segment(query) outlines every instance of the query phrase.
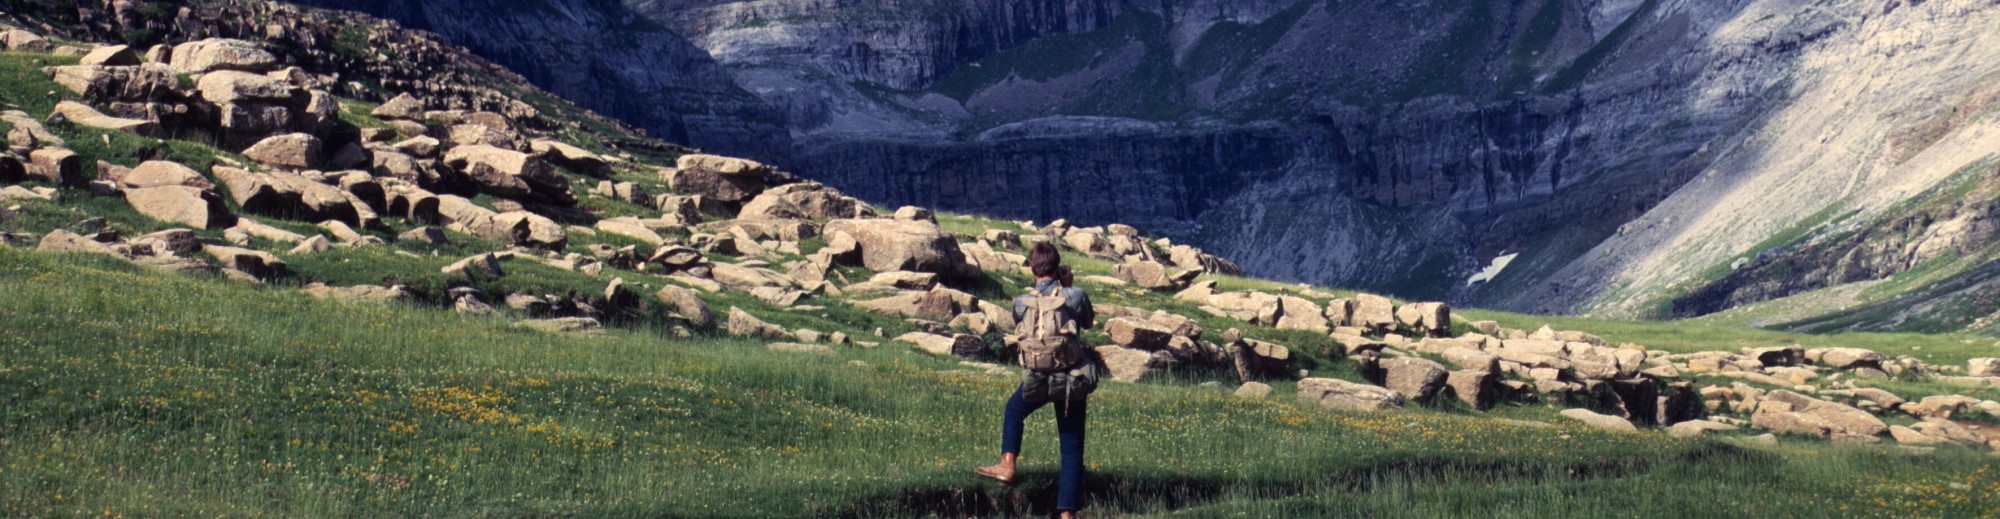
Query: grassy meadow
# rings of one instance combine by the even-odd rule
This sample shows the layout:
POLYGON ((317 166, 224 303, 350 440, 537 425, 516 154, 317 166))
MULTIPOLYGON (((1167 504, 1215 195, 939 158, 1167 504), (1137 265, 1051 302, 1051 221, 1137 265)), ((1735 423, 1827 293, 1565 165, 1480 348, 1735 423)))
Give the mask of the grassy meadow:
MULTIPOLYGON (((1046 413, 1030 422, 1022 485, 1011 489, 977 479, 967 471, 994 458, 999 407, 1013 380, 895 347, 839 349, 833 356, 771 352, 752 341, 672 338, 651 329, 612 330, 600 335, 551 335, 428 308, 338 303, 245 283, 150 273, 102 257, 0 252, 0 478, 0 514, 12 516, 362 516, 881 517, 1018 515, 1045 512, 1052 501, 1054 434, 1046 413)), ((1954 447, 1919 456, 1888 448, 1787 441, 1777 448, 1750 447, 1730 438, 1682 440, 1656 432, 1606 434, 1565 422, 1529 424, 1445 411, 1365 414, 1330 411, 1294 402, 1285 388, 1267 400, 1236 399, 1222 385, 1115 384, 1092 401, 1089 498, 1096 514, 1187 517, 1370 516, 1816 517, 1825 514, 1889 517, 1969 517, 1999 514, 2000 459, 1954 447)))

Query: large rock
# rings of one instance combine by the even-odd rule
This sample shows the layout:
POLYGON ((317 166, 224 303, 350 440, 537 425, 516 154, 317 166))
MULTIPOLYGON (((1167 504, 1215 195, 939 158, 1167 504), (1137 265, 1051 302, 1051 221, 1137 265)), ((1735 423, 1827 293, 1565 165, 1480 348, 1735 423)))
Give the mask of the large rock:
POLYGON ((177 96, 178 78, 170 68, 156 63, 136 66, 105 66, 81 65, 53 67, 49 69, 52 80, 87 100, 94 102, 150 102, 167 100, 177 96))
POLYGON ((1385 360, 1380 363, 1382 377, 1381 384, 1397 392, 1407 400, 1427 400, 1438 392, 1444 385, 1448 371, 1443 365, 1429 360, 1413 357, 1402 357, 1385 360))
POLYGON ((584 174, 597 174, 605 170, 608 164, 601 156, 584 149, 558 141, 545 139, 530 141, 530 149, 547 160, 562 167, 584 174))
POLYGON ((28 175, 53 183, 71 186, 78 186, 85 183, 80 156, 70 150, 58 148, 43 148, 32 151, 29 155, 29 161, 26 167, 28 175))
POLYGON ((1376 332, 1386 332, 1394 330, 1396 326, 1393 301, 1384 297, 1367 294, 1358 294, 1355 299, 1355 305, 1350 325, 1376 332))
POLYGON ((287 171, 255 172, 218 165, 213 168, 214 177, 222 183, 241 210, 247 213, 302 219, 309 221, 338 220, 357 227, 371 227, 375 224, 373 211, 356 197, 335 187, 287 171))
POLYGON ((566 180, 547 163, 526 153, 485 145, 456 146, 446 153, 445 163, 474 181, 483 192, 504 197, 518 197, 535 194, 560 203, 570 203, 574 201, 566 180))
POLYGON ((318 167, 322 144, 321 140, 313 135, 302 133, 292 133, 265 138, 243 151, 244 156, 264 164, 292 168, 309 169, 318 167))
POLYGON ((1173 336, 1173 330, 1159 326, 1149 321, 1128 317, 1112 318, 1104 324, 1104 329, 1114 343, 1123 347, 1149 351, 1158 350, 1166 347, 1173 336))
POLYGON ((425 111, 423 103, 410 94, 405 92, 385 102, 371 111, 371 115, 383 119, 396 119, 407 120, 420 119, 425 111))
POLYGON ((1475 409, 1484 409, 1492 405, 1497 399, 1496 377, 1493 372, 1480 370, 1456 370, 1448 373, 1444 384, 1452 391, 1454 397, 1475 409))
POLYGON ((87 105, 69 101, 63 101, 54 108, 53 113, 58 115, 76 125, 103 130, 121 132, 150 137, 159 137, 164 134, 158 122, 139 119, 120 118, 104 114, 87 105))
POLYGON ((1428 302, 1407 304, 1397 309, 1396 314, 1397 320, 1403 327, 1418 331, 1433 337, 1450 337, 1451 320, 1449 306, 1443 303, 1428 302))
POLYGON ((222 198, 210 190, 180 185, 165 185, 161 186, 126 190, 125 197, 136 211, 152 219, 181 225, 195 229, 218 229, 231 225, 233 218, 229 213, 222 198))
POLYGON ((530 246, 560 251, 565 248, 568 238, 563 226, 548 218, 534 213, 523 211, 513 211, 492 216, 493 228, 499 234, 482 236, 486 238, 504 238, 516 245, 530 246))
POLYGON ((739 219, 808 219, 819 220, 863 218, 875 215, 865 203, 819 184, 810 182, 801 182, 767 190, 748 202, 738 214, 739 219))
POLYGON ((1316 403, 1325 407, 1338 409, 1366 411, 1400 410, 1403 406, 1403 397, 1395 391, 1386 388, 1326 378, 1306 378, 1297 383, 1299 397, 1301 401, 1316 403))
MULTIPOLYGON (((969 277, 976 274, 965 261, 956 240, 932 222, 883 219, 844 219, 827 222, 823 232, 830 237, 841 233, 851 237, 863 266, 878 272, 895 271, 930 272, 950 277, 969 277)), ((835 240, 829 239, 829 248, 835 240)))
POLYGON ((271 279, 284 276, 289 272, 286 262, 267 252, 248 249, 215 245, 203 246, 203 252, 219 261, 222 267, 244 273, 259 279, 271 279))
POLYGON ((1148 290, 1183 290, 1200 271, 1178 271, 1156 261, 1131 261, 1118 264, 1114 268, 1114 273, 1118 278, 1131 282, 1135 285, 1148 290))
POLYGON ((1879 353, 1869 350, 1858 348, 1827 348, 1808 351, 1808 356, 1820 365, 1837 369, 1849 369, 1866 368, 1881 369, 1881 363, 1888 359, 1879 353))
POLYGON ((23 29, 8 29, 0 30, 0 47, 14 51, 45 52, 51 49, 51 45, 46 38, 23 29))
POLYGON ((217 105, 255 103, 288 103, 298 92, 294 86, 266 75, 235 71, 218 71, 202 75, 195 85, 196 90, 203 99, 217 105))
POLYGON ((1967 375, 1972 376, 1978 376, 1991 377, 2000 376, 2000 358, 1975 358, 1968 361, 1967 375))
POLYGON ((1584 409, 1568 409, 1559 413, 1561 416, 1582 422, 1590 427, 1603 430, 1621 432, 1637 432, 1637 427, 1629 421, 1615 416, 1600 414, 1584 409))
POLYGON ((966 334, 943 335, 921 332, 911 332, 895 338, 896 340, 914 345, 917 349, 940 356, 954 356, 968 358, 975 358, 981 355, 985 348, 984 341, 977 336, 966 334))
POLYGON ((177 163, 165 161, 146 161, 115 180, 122 189, 138 189, 168 186, 183 186, 204 189, 214 189, 213 183, 192 169, 177 163))
POLYGON ((1112 379, 1125 382, 1139 382, 1153 372, 1155 355, 1150 352, 1117 346, 1099 346, 1094 349, 1104 361, 1112 379))
POLYGON ((1323 334, 1331 332, 1331 325, 1320 306, 1304 298, 1286 295, 1278 297, 1279 304, 1278 315, 1275 326, 1280 329, 1309 331, 1323 334))
POLYGON ((1751 425, 1779 433, 1799 434, 1838 440, 1857 440, 1868 441, 1888 431, 1887 424, 1867 412, 1846 405, 1818 399, 1783 390, 1769 392, 1758 405, 1751 419, 1751 425))
POLYGON ((707 304, 692 290, 674 285, 665 285, 656 294, 661 301, 673 307, 674 314, 698 326, 707 326, 713 322, 714 316, 707 304))
POLYGON ((738 308, 732 307, 728 313, 727 322, 727 332, 733 336, 784 340, 792 338, 791 334, 781 327, 765 322, 738 308))
POLYGON ((250 42, 230 39, 213 38, 175 45, 169 63, 175 71, 188 74, 199 74, 217 70, 235 70, 264 73, 277 65, 276 57, 250 42))
POLYGON ((676 191, 699 195, 725 202, 740 202, 749 200, 763 192, 766 187, 766 178, 771 172, 769 167, 752 161, 711 155, 689 154, 679 158, 678 167, 664 171, 662 177, 676 191))

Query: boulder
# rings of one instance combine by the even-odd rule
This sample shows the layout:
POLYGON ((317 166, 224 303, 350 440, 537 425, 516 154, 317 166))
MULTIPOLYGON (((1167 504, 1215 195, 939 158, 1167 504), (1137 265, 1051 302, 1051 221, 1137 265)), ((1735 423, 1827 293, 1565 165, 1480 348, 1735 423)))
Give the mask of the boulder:
POLYGON ((303 288, 304 292, 311 297, 354 303, 384 303, 402 300, 409 300, 412 296, 411 292, 400 286, 387 287, 367 285, 340 287, 331 286, 321 283, 312 283, 303 288))
POLYGON ((713 313, 708 306, 693 290, 673 285, 665 285, 655 294, 661 301, 672 306, 674 314, 688 321, 697 326, 706 326, 712 323, 714 319, 713 313))
POLYGON ((302 169, 309 169, 318 167, 322 144, 319 138, 306 133, 292 133, 265 138, 243 151, 245 157, 268 165, 302 169))
POLYGON ((883 219, 844 219, 827 222, 823 232, 830 237, 828 249, 836 249, 838 233, 851 238, 862 265, 877 272, 893 271, 930 272, 953 278, 971 277, 977 275, 965 261, 956 240, 932 222, 883 219))
POLYGON ((195 89, 202 99, 216 105, 258 103, 288 103, 299 93, 294 86, 264 75, 237 71, 218 71, 202 75, 196 82, 195 89))
POLYGON ((497 235, 481 236, 487 238, 507 238, 512 244, 536 247, 559 251, 565 248, 567 241, 567 234, 563 226, 548 218, 534 213, 523 211, 513 211, 494 215, 492 219, 497 235))
POLYGON ((1169 340, 1174 336, 1173 330, 1159 326, 1149 321, 1128 317, 1116 317, 1104 323, 1104 329, 1114 344, 1128 348, 1150 351, 1157 350, 1167 347, 1169 340))
POLYGON ((442 273, 470 277, 476 276, 497 277, 503 276, 504 272, 501 268, 500 262, 496 255, 488 253, 465 258, 441 268, 442 273))
POLYGON ((4 44, 4 49, 14 51, 45 52, 50 50, 51 44, 43 37, 34 33, 19 29, 5 29, 0 32, 0 44, 4 44))
POLYGON ((538 139, 530 142, 530 150, 552 163, 579 173, 592 174, 602 173, 609 165, 602 157, 587 150, 558 141, 546 139, 538 139))
POLYGON ((1493 372, 1480 370, 1456 370, 1448 373, 1445 380, 1445 386, 1451 390, 1454 397, 1475 409, 1484 409, 1492 405, 1497 399, 1496 377, 1493 372))
POLYGON ((1837 369, 1856 369, 1863 368, 1880 369, 1883 361, 1888 359, 1884 356, 1874 351, 1858 348, 1827 348, 1808 351, 1808 355, 1816 364, 1837 369))
POLYGON ((244 273, 259 279, 273 279, 288 274, 288 264, 270 253, 255 250, 217 245, 207 245, 202 248, 204 253, 218 260, 222 267, 244 273))
POLYGON ((80 158, 75 152, 60 148, 43 148, 32 151, 29 155, 29 160, 25 167, 27 174, 49 182, 69 186, 80 186, 86 181, 83 175, 80 158))
POLYGON ((218 70, 236 70, 252 72, 267 72, 277 65, 276 58, 253 43, 241 40, 212 38, 176 45, 173 49, 170 61, 171 67, 177 72, 189 74, 200 74, 218 70))
POLYGON ((423 104, 406 91, 385 102, 370 112, 372 116, 383 119, 396 119, 409 120, 420 119, 424 111, 423 104))
POLYGON ((936 355, 975 358, 981 355, 985 349, 984 341, 977 336, 966 334, 944 335, 918 331, 907 333, 894 340, 914 345, 917 349, 936 355))
POLYGON ((121 258, 125 256, 122 252, 113 247, 63 229, 55 229, 43 235, 38 244, 36 250, 41 252, 56 253, 79 253, 102 254, 121 258))
POLYGON ((1897 443, 1905 445, 1941 445, 1951 443, 1948 439, 1928 435, 1905 426, 1898 425, 1890 427, 1889 434, 1897 443))
POLYGON ((233 220, 222 198, 213 191, 181 185, 162 185, 162 186, 128 189, 125 194, 126 199, 137 212, 150 218, 196 229, 218 229, 230 225, 233 220))
POLYGON ((113 44, 98 46, 80 58, 79 65, 119 66, 140 65, 142 62, 140 56, 128 46, 124 45, 113 44))
POLYGON ((737 215, 742 219, 805 219, 820 220, 865 218, 875 215, 864 202, 814 182, 802 182, 769 189, 749 201, 737 215))
POLYGON ((1967 376, 1991 377, 2000 376, 2000 358, 1976 358, 1968 360, 1967 376))
POLYGON ((165 101, 178 97, 178 79, 173 71, 164 65, 150 64, 137 66, 104 66, 82 65, 49 67, 49 72, 53 81, 79 95, 82 99, 94 102, 128 102, 139 103, 165 101))
POLYGON ((1142 380, 1153 371, 1153 354, 1146 351, 1115 346, 1099 346, 1094 349, 1103 360, 1110 373, 1112 379, 1125 382, 1138 382, 1142 380))
POLYGON ((1393 331, 1396 326, 1394 302, 1387 298, 1368 294, 1357 294, 1352 317, 1349 324, 1356 327, 1379 333, 1393 331))
POLYGON ((514 325, 550 333, 595 333, 601 331, 603 326, 597 319, 586 317, 562 317, 564 318, 534 319, 519 321, 514 325))
POLYGON ((1299 400, 1330 408, 1361 411, 1401 410, 1403 406, 1403 398, 1399 393, 1386 388, 1327 378, 1305 378, 1297 383, 1299 400))
POLYGON ((1240 385, 1238 389, 1232 395, 1239 398, 1254 399, 1261 399, 1267 396, 1273 389, 1270 385, 1259 382, 1247 382, 1240 385))
POLYGON ((569 191, 568 182, 547 163, 528 154, 487 145, 454 146, 445 156, 444 163, 473 180, 483 192, 504 197, 518 197, 533 194, 561 203, 573 203, 573 196, 569 191))
POLYGON ((1432 337, 1450 337, 1451 320, 1449 306, 1443 303, 1427 302, 1407 304, 1397 309, 1395 314, 1399 324, 1406 328, 1414 330, 1432 337))
POLYGON ((337 220, 360 227, 370 227, 375 225, 373 212, 352 195, 335 187, 288 172, 255 172, 217 165, 212 171, 243 212, 281 217, 302 217, 308 221, 337 220))
POLYGON ((1444 385, 1449 370, 1439 363, 1417 357, 1401 357, 1380 361, 1381 378, 1378 382, 1403 396, 1405 400, 1427 400, 1437 393, 1444 385))
POLYGON ((1637 432, 1637 427, 1630 422, 1620 417, 1596 413, 1585 409, 1568 409, 1558 413, 1564 417, 1579 421, 1592 428, 1609 431, 1624 432, 1637 432))
POLYGON ((391 144, 391 148, 414 157, 422 157, 427 158, 436 157, 443 145, 440 141, 432 137, 419 135, 391 144))
POLYGON ((667 240, 638 219, 630 217, 618 217, 598 221, 594 228, 599 232, 633 238, 656 248, 664 245, 667 240))
POLYGON ((1449 347, 1438 354, 1447 361, 1465 370, 1497 372, 1499 358, 1481 350, 1463 347, 1449 347))
POLYGON ((677 168, 664 171, 662 177, 673 190, 707 197, 724 202, 743 202, 760 194, 766 187, 765 178, 771 171, 769 167, 752 161, 711 155, 690 154, 680 157, 677 168))
POLYGON ((122 118, 106 115, 87 105, 70 101, 62 101, 54 108, 53 113, 72 123, 80 126, 104 130, 121 132, 150 137, 159 137, 163 135, 160 125, 156 122, 147 120, 122 118))
POLYGON ((1199 271, 1174 271, 1164 264, 1153 261, 1134 261, 1121 263, 1114 267, 1114 274, 1120 279, 1131 282, 1135 285, 1148 290, 1183 290, 1195 275, 1199 275, 1199 271))
POLYGON ((1668 430, 1669 436, 1685 438, 1701 436, 1716 432, 1736 431, 1739 427, 1707 420, 1689 420, 1672 425, 1668 430))
POLYGON ((738 308, 732 307, 728 313, 727 322, 727 332, 733 336, 783 340, 792 338, 791 334, 781 327, 765 322, 738 308))
POLYGON ((1838 440, 1868 440, 1887 432, 1887 425, 1869 413, 1847 405, 1816 399, 1784 390, 1769 392, 1758 405, 1751 419, 1752 425, 1779 433, 1799 434, 1838 440))
POLYGON ((521 151, 525 149, 521 136, 511 131, 491 127, 483 125, 468 124, 452 125, 447 132, 446 140, 457 146, 488 146, 515 151, 521 151))
POLYGON ((209 180, 193 170, 177 163, 165 161, 146 161, 117 179, 119 186, 125 189, 138 189, 168 186, 181 186, 212 190, 215 186, 209 180))
POLYGON ((1331 323, 1317 304, 1304 298, 1286 295, 1278 297, 1278 315, 1275 326, 1280 329, 1309 331, 1323 334, 1331 332, 1331 323))

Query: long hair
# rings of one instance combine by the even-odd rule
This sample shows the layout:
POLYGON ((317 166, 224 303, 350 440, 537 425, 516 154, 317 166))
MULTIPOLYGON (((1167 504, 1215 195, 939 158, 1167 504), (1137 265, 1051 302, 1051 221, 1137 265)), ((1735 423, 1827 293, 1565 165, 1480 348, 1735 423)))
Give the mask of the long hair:
POLYGON ((1033 275, 1039 278, 1051 278, 1058 276, 1061 265, 1060 253, 1054 245, 1047 242, 1040 242, 1033 246, 1028 257, 1027 263, 1033 275))

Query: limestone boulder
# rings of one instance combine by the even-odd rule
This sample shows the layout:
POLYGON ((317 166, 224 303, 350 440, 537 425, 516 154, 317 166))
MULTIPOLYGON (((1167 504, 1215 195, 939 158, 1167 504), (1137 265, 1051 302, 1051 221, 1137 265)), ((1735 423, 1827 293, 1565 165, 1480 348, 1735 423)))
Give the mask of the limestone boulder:
POLYGON ((564 249, 568 241, 567 233, 564 227, 548 217, 525 211, 513 211, 495 215, 492 220, 498 235, 482 236, 488 238, 505 238, 514 244, 556 250, 564 249))
POLYGON ((273 69, 278 64, 276 57, 249 41, 230 39, 212 38, 176 45, 173 49, 169 63, 176 72, 191 74, 200 74, 218 70, 235 70, 261 73, 273 69))
POLYGON ((750 160, 701 154, 690 154, 679 157, 676 168, 663 171, 662 177, 674 190, 703 196, 724 202, 741 202, 749 200, 763 192, 766 187, 766 179, 772 172, 771 167, 750 160))
POLYGON ((1977 358, 1968 360, 1967 376, 1990 377, 2000 377, 2000 358, 1977 358))
POLYGON ((1579 421, 1592 428, 1609 431, 1620 432, 1637 432, 1637 427, 1625 418, 1597 413, 1586 409, 1568 409, 1558 413, 1563 417, 1579 421))
POLYGON ((147 120, 123 118, 106 115, 87 105, 69 101, 62 101, 54 108, 53 113, 65 120, 80 126, 110 131, 115 131, 156 138, 163 135, 163 131, 157 122, 147 120))
POLYGON ((692 290, 683 287, 672 285, 665 285, 655 294, 659 299, 673 308, 673 314, 697 326, 707 326, 714 321, 714 316, 708 305, 692 290))
POLYGON ((1818 365, 1838 369, 1856 369, 1865 368, 1880 369, 1884 361, 1889 360, 1884 356, 1874 351, 1858 348, 1826 348, 1807 351, 1807 356, 1818 365))
POLYGON ((1394 313, 1395 306, 1392 300, 1384 297, 1367 294, 1358 294, 1355 299, 1353 314, 1349 325, 1380 333, 1394 330, 1396 326, 1396 321, 1394 313))
POLYGON ((217 105, 259 103, 287 103, 302 92, 292 85, 265 75, 236 71, 218 71, 202 75, 196 82, 195 89, 202 99, 217 105))
POLYGON ((747 202, 737 216, 742 219, 800 219, 821 220, 866 218, 874 216, 874 212, 864 202, 817 183, 800 182, 766 190, 747 202))
POLYGON ((146 161, 115 180, 122 189, 139 189, 169 186, 182 186, 203 189, 215 189, 213 183, 192 169, 177 163, 165 161, 146 161))
MULTIPOLYGON (((861 265, 878 272, 895 271, 930 272, 953 278, 964 278, 978 275, 966 263, 956 240, 932 222, 885 219, 844 219, 827 222, 823 230, 829 237, 842 234, 851 238, 861 265)), ((829 240, 829 248, 834 248, 834 240, 829 240)))
POLYGON ((1103 360, 1110 373, 1112 379, 1125 382, 1140 382, 1154 371, 1154 355, 1146 351, 1116 346, 1099 346, 1094 349, 1103 360))
POLYGON ((522 197, 531 195, 562 204, 574 203, 574 196, 569 190, 568 181, 555 171, 548 163, 529 154, 487 145, 456 146, 447 152, 444 163, 473 181, 482 192, 503 197, 522 197))
POLYGON ((137 212, 150 218, 195 229, 219 229, 231 225, 234 220, 222 198, 211 190, 179 185, 164 185, 160 186, 126 190, 125 197, 137 212))
POLYGON ((423 103, 406 91, 385 102, 371 111, 371 115, 383 119, 398 119, 407 120, 420 119, 424 112, 423 103))
POLYGON ((1438 393, 1444 386, 1449 371, 1441 364, 1425 359, 1413 357, 1401 357, 1380 361, 1381 384, 1403 396, 1405 400, 1427 400, 1438 393))
POLYGON ((1426 302, 1406 304, 1396 310, 1397 322, 1404 327, 1432 337, 1450 337, 1451 320, 1449 306, 1443 303, 1426 302))
POLYGON ((1375 411, 1398 410, 1403 409, 1403 397, 1395 391, 1382 387, 1362 384, 1327 378, 1306 378, 1297 383, 1299 400, 1316 404, 1329 408, 1359 411, 1375 411))
POLYGON ((284 276, 290 273, 286 262, 267 252, 241 248, 216 245, 203 246, 203 252, 217 260, 223 268, 241 272, 256 278, 267 280, 284 276))
POLYGON ((80 156, 71 150, 59 148, 41 148, 30 152, 28 162, 25 166, 27 175, 53 183, 70 186, 78 186, 85 183, 80 156))
POLYGON ((1456 370, 1448 373, 1445 379, 1445 387, 1449 389, 1454 397, 1474 409, 1484 409, 1490 407, 1498 398, 1495 372, 1478 370, 1456 370))
POLYGON ((590 174, 599 174, 605 171, 609 164, 603 157, 582 148, 558 141, 545 139, 538 139, 530 142, 530 150, 552 163, 579 173, 590 174))
POLYGON ((1888 426, 1878 418, 1862 410, 1842 404, 1813 398, 1783 390, 1777 390, 1766 394, 1759 403, 1751 420, 1751 425, 1778 433, 1798 434, 1838 440, 1869 440, 1887 432, 1888 426))
POLYGON ((156 63, 132 66, 113 66, 81 65, 52 67, 48 69, 52 80, 86 100, 94 102, 153 102, 169 100, 178 96, 178 78, 170 68, 156 63))
POLYGON ((1116 317, 1104 323, 1104 329, 1114 343, 1122 347, 1147 351, 1159 350, 1167 347, 1169 342, 1174 335, 1173 330, 1158 325, 1148 321, 1130 317, 1116 317))
POLYGON ((792 335, 783 328, 764 321, 738 308, 732 307, 728 313, 726 325, 727 331, 731 336, 783 340, 793 339, 792 335))
POLYGON ((264 164, 286 168, 309 169, 318 167, 323 144, 319 138, 306 133, 292 133, 265 138, 243 151, 244 156, 264 164))

